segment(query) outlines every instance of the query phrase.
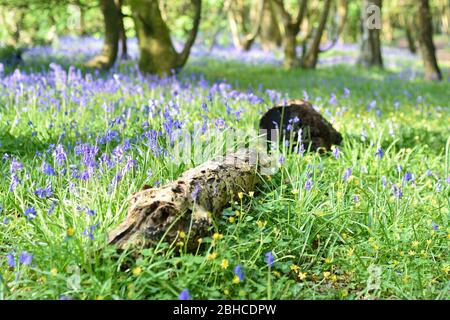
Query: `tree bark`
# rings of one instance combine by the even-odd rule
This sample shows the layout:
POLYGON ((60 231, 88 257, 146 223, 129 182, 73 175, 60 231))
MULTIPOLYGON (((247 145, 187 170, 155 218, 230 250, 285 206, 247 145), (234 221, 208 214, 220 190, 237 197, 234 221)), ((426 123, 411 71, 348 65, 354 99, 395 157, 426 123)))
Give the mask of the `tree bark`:
POLYGON ((270 0, 264 1, 263 13, 260 32, 259 37, 261 45, 264 50, 270 50, 282 46, 282 37, 278 19, 274 11, 273 4, 270 0))
POLYGON ((407 41, 409 51, 414 54, 416 54, 417 50, 414 37, 413 34, 413 30, 411 25, 409 21, 406 21, 405 26, 405 33, 407 41))
POLYGON ((123 1, 121 0, 116 0, 116 5, 118 8, 120 17, 119 24, 119 35, 121 47, 121 54, 120 59, 123 60, 128 60, 129 57, 128 54, 127 40, 126 31, 124 26, 122 9, 123 1))
POLYGON ((295 29, 292 25, 288 25, 285 27, 284 42, 283 40, 284 46, 284 59, 283 64, 286 69, 290 69, 295 67, 299 65, 299 60, 297 56, 297 33, 295 29))
POLYGON ((109 243, 123 249, 129 246, 149 246, 157 243, 162 240, 172 243, 176 241, 183 241, 183 245, 190 249, 195 249, 198 245, 198 238, 207 236, 212 226, 212 217, 221 215, 224 208, 232 199, 236 198, 239 192, 247 193, 255 190, 256 185, 260 182, 259 172, 262 167, 267 167, 270 163, 267 154, 247 149, 240 149, 236 152, 227 154, 221 159, 212 160, 185 172, 176 180, 158 189, 144 189, 132 195, 129 200, 129 208, 126 220, 109 234, 109 243), (185 237, 179 234, 184 231, 185 237))
POLYGON ((331 5, 332 0, 325 0, 323 11, 321 16, 319 25, 315 32, 315 34, 311 43, 306 52, 303 53, 301 67, 307 69, 312 69, 316 67, 318 61, 318 57, 320 52, 320 45, 321 41, 326 25, 331 5))
POLYGON ((283 64, 285 68, 290 69, 299 65, 299 60, 297 56, 296 50, 297 44, 297 36, 300 31, 300 27, 303 21, 306 12, 307 6, 307 0, 303 0, 299 1, 299 7, 296 16, 292 17, 286 9, 283 0, 272 0, 276 6, 280 14, 280 18, 284 29, 283 35, 284 59, 283 64))
POLYGON ((374 66, 382 68, 383 64, 381 49, 380 30, 381 26, 373 26, 370 29, 368 25, 369 24, 368 20, 372 17, 371 14, 376 14, 376 12, 369 12, 368 9, 374 5, 378 7, 381 15, 382 0, 363 0, 362 15, 362 19, 361 24, 362 34, 360 54, 358 61, 359 64, 369 67, 373 67, 374 66))
POLYGON ((251 23, 253 26, 253 28, 247 28, 246 24, 246 20, 252 20, 251 14, 247 14, 245 6, 237 1, 232 2, 236 8, 231 7, 228 15, 229 19, 230 27, 232 34, 233 41, 236 48, 246 51, 249 51, 260 31, 261 26, 263 17, 265 3, 268 0, 258 0, 255 5, 255 9, 256 15, 251 23), (242 36, 240 35, 239 24, 241 26, 242 32, 245 34, 242 36), (239 19, 235 16, 239 14, 239 19))
POLYGON ((418 0, 418 14, 417 18, 418 30, 418 39, 419 45, 421 52, 424 65, 425 80, 438 81, 442 80, 442 75, 437 62, 435 44, 434 46, 433 37, 432 16, 428 0, 418 0))
POLYGON ((177 72, 184 66, 189 56, 191 48, 195 41, 200 21, 201 9, 201 0, 193 0, 195 7, 195 14, 193 26, 183 49, 180 53, 176 51, 172 42, 169 29, 162 17, 158 0, 133 0, 129 1, 133 15, 139 46, 140 55, 139 62, 139 67, 142 72, 161 75, 165 74, 169 74, 173 71, 177 72))
POLYGON ((118 47, 120 24, 121 16, 117 6, 114 0, 100 0, 100 5, 101 9, 104 19, 104 23, 105 35, 104 42, 101 54, 90 61, 87 64, 88 67, 108 69, 113 66, 116 60, 118 51, 118 47))

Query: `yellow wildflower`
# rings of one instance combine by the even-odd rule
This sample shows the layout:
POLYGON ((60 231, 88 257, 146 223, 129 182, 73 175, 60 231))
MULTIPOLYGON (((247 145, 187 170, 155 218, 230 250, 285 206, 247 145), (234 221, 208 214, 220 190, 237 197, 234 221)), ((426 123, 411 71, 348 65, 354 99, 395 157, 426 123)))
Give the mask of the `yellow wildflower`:
POLYGON ((72 237, 74 234, 74 228, 70 227, 68 229, 67 227, 66 233, 68 237, 72 237))
POLYGON ((355 249, 351 248, 349 250, 348 248, 347 254, 349 257, 353 256, 354 250, 355 249))
POLYGON ((229 264, 228 260, 227 259, 223 259, 221 262, 221 268, 226 269, 228 268, 229 264))
POLYGON ((139 267, 135 267, 132 271, 133 275, 138 276, 142 273, 142 271, 141 267, 137 266, 139 267))
POLYGON ((267 222, 268 221, 264 221, 264 222, 260 220, 259 220, 255 223, 257 223, 258 228, 262 229, 263 228, 266 226, 267 222))
POLYGON ((290 270, 294 271, 296 274, 299 270, 299 266, 295 264, 293 264, 290 266, 290 270))
POLYGON ((207 257, 207 260, 213 260, 217 257, 217 253, 215 252, 211 252, 213 253, 209 253, 207 257))
POLYGON ((217 241, 218 240, 219 240, 223 238, 223 234, 221 234, 217 232, 213 234, 213 239, 217 241))
POLYGON ((299 272, 298 275, 299 280, 303 280, 307 277, 307 273, 305 272, 299 272))

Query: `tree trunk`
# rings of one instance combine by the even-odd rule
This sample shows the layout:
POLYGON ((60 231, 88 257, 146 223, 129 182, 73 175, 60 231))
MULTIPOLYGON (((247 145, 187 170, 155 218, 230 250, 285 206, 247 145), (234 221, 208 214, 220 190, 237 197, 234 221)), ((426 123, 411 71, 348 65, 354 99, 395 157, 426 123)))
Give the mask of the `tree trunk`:
POLYGON ((435 46, 433 40, 433 36, 432 17, 428 0, 419 0, 418 7, 419 8, 417 20, 418 30, 418 40, 424 64, 424 68, 425 78, 427 80, 437 81, 442 80, 442 75, 437 62, 435 46))
POLYGON ((306 12, 307 6, 307 0, 299 1, 299 4, 296 16, 292 17, 286 9, 282 0, 272 0, 272 2, 277 8, 280 14, 280 18, 282 22, 283 32, 284 61, 283 63, 284 67, 288 69, 296 67, 300 64, 297 55, 296 51, 297 43, 297 36, 300 31, 300 27, 304 18, 306 12))
POLYGON ((278 19, 274 11, 273 5, 270 0, 264 1, 263 13, 260 32, 259 36, 262 48, 265 50, 271 50, 281 46, 282 40, 281 32, 278 19))
POLYGON ((139 62, 139 67, 142 72, 161 75, 165 74, 169 74, 173 71, 178 72, 185 64, 189 55, 192 46, 195 41, 200 21, 201 7, 201 0, 194 0, 195 10, 194 24, 187 41, 182 52, 178 53, 175 49, 171 39, 169 29, 162 17, 158 0, 133 0, 129 1, 133 15, 139 46, 140 55, 139 62))
POLYGON ((88 35, 87 34, 85 17, 85 9, 82 4, 78 4, 78 5, 80 12, 79 30, 79 34, 82 36, 88 35))
POLYGON ((126 31, 124 26, 122 9, 123 1, 121 0, 116 0, 116 5, 118 8, 120 17, 119 24, 119 35, 121 46, 121 54, 120 59, 122 60, 126 60, 129 58, 128 53, 127 44, 127 40, 126 31))
POLYGON ((361 23, 362 33, 360 56, 359 55, 358 63, 368 67, 376 66, 382 68, 383 66, 380 35, 381 23, 381 16, 382 0, 363 0, 362 19, 361 23))
POLYGON ((290 69, 295 67, 299 65, 299 60, 297 56, 297 50, 296 52, 297 42, 297 33, 295 29, 294 29, 292 25, 288 25, 285 29, 285 33, 283 41, 284 43, 284 59, 283 64, 286 69, 290 69))
POLYGON ((117 57, 119 36, 119 27, 121 18, 120 13, 116 5, 114 0, 100 0, 100 5, 101 9, 104 19, 105 35, 102 53, 87 63, 88 68, 89 67, 107 69, 113 66, 115 62, 117 57))
POLYGON ((129 200, 129 208, 126 220, 109 234, 109 243, 114 244, 123 249, 128 246, 149 246, 163 240, 172 243, 176 241, 184 241, 183 245, 190 250, 198 247, 198 238, 207 236, 212 226, 212 217, 221 215, 224 208, 232 199, 236 199, 239 192, 247 193, 253 191, 260 180, 259 174, 261 168, 269 165, 267 154, 246 149, 240 149, 236 152, 228 154, 221 159, 209 161, 182 174, 177 180, 157 189, 144 189, 132 195, 129 200), (179 234, 184 231, 185 237, 179 234))
POLYGON ((409 51, 414 54, 416 54, 417 50, 414 37, 413 34, 413 30, 410 22, 408 20, 405 24, 405 33, 407 41, 409 51))
POLYGON ((307 51, 303 53, 301 67, 307 69, 312 69, 316 67, 318 61, 318 57, 320 52, 320 45, 323 33, 325 29, 332 1, 330 0, 326 0, 324 6, 319 25, 315 32, 315 34, 310 46, 308 47, 307 51))
POLYGON ((230 8, 228 17, 233 40, 235 47, 244 51, 249 51, 260 31, 261 26, 263 17, 265 3, 269 0, 258 0, 255 4, 254 8, 250 8, 250 13, 248 13, 244 4, 237 1, 234 2, 235 8, 230 8), (246 20, 249 20, 252 27, 247 28, 246 20), (239 25, 241 26, 241 30, 239 30, 239 25), (240 33, 243 33, 242 37, 240 33), (252 12, 254 13, 252 17, 252 12))

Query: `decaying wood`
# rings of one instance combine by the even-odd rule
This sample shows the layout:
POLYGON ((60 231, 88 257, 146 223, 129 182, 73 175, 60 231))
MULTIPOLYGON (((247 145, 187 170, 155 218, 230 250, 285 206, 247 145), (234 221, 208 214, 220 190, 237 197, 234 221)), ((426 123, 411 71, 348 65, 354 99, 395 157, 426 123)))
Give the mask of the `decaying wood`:
MULTIPOLYGON (((122 248, 132 245, 150 246, 162 240, 171 243, 180 241, 189 249, 194 249, 198 247, 198 239, 209 234, 212 228, 213 218, 221 215, 223 210, 240 192, 247 193, 255 190, 258 184, 265 177, 261 173, 267 173, 266 169, 271 169, 273 162, 271 156, 265 151, 258 151, 252 148, 241 148, 234 152, 227 153, 224 157, 217 158, 185 172, 176 180, 160 188, 143 189, 132 195, 129 199, 129 208, 126 220, 109 234, 109 243, 122 248)), ((269 110, 260 121, 260 129, 266 129, 270 140, 273 129, 286 131, 288 124, 294 134, 295 141, 301 141, 307 150, 310 144, 313 151, 319 148, 329 149, 332 144, 340 144, 342 137, 308 102, 301 100, 293 100, 269 110)))
POLYGON ((289 101, 280 104, 271 109, 264 114, 260 121, 260 129, 267 130, 268 141, 274 141, 273 130, 280 130, 284 133, 279 134, 279 138, 289 140, 291 132, 292 133, 291 148, 295 148, 300 141, 305 151, 310 147, 313 152, 320 149, 330 150, 332 145, 339 145, 342 140, 341 134, 318 112, 314 108, 310 103, 304 100, 298 99, 289 101), (300 136, 297 134, 301 132, 300 136))
POLYGON ((142 190, 132 195, 129 200, 128 216, 125 221, 109 234, 109 243, 114 244, 123 249, 127 244, 147 246, 159 242, 163 237, 165 241, 171 242, 179 240, 185 241, 188 248, 196 247, 198 238, 207 235, 212 225, 212 217, 221 214, 225 206, 240 192, 246 193, 254 190, 260 179, 259 169, 269 164, 268 158, 266 154, 247 149, 239 149, 238 151, 230 153, 219 159, 209 161, 197 167, 184 172, 178 179, 160 188, 142 190), (184 240, 179 237, 181 230, 186 234, 184 240))

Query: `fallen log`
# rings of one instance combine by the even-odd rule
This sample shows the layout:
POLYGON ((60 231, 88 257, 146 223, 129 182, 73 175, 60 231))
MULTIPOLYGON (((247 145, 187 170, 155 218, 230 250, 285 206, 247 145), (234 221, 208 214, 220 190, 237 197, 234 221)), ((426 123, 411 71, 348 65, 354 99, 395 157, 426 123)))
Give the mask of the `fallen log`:
POLYGON ((207 235, 212 225, 212 218, 221 214, 223 209, 240 192, 247 193, 254 190, 260 179, 260 169, 271 165, 267 154, 244 148, 237 151, 207 162, 185 172, 176 180, 158 189, 144 189, 132 195, 129 200, 129 207, 127 219, 109 234, 109 243, 124 249, 127 244, 148 246, 156 243, 162 239, 169 242, 180 240, 185 241, 188 248, 197 247, 197 239, 207 235), (185 235, 185 239, 179 238, 182 231, 185 235))
MULTIPOLYGON (((129 199, 128 215, 125 220, 109 234, 109 243, 124 248, 130 245, 150 246, 162 240, 169 242, 180 241, 189 249, 194 249, 198 247, 197 239, 209 235, 214 217, 220 216, 223 210, 240 192, 248 193, 254 190, 263 177, 262 172, 268 173, 273 166, 273 160, 266 151, 258 151, 254 148, 242 148, 234 152, 228 153, 224 156, 204 163, 183 173, 178 179, 160 188, 146 188, 133 194, 129 199)), ((332 144, 339 144, 342 140, 342 136, 308 102, 301 100, 293 100, 284 105, 279 105, 269 110, 262 118, 260 124, 260 129, 266 130, 268 138, 273 140, 270 131, 274 129, 294 132, 295 141, 301 142, 306 151, 310 145, 312 150, 321 149, 329 150, 332 144)), ((282 134, 277 134, 281 139, 285 139, 282 134)))

